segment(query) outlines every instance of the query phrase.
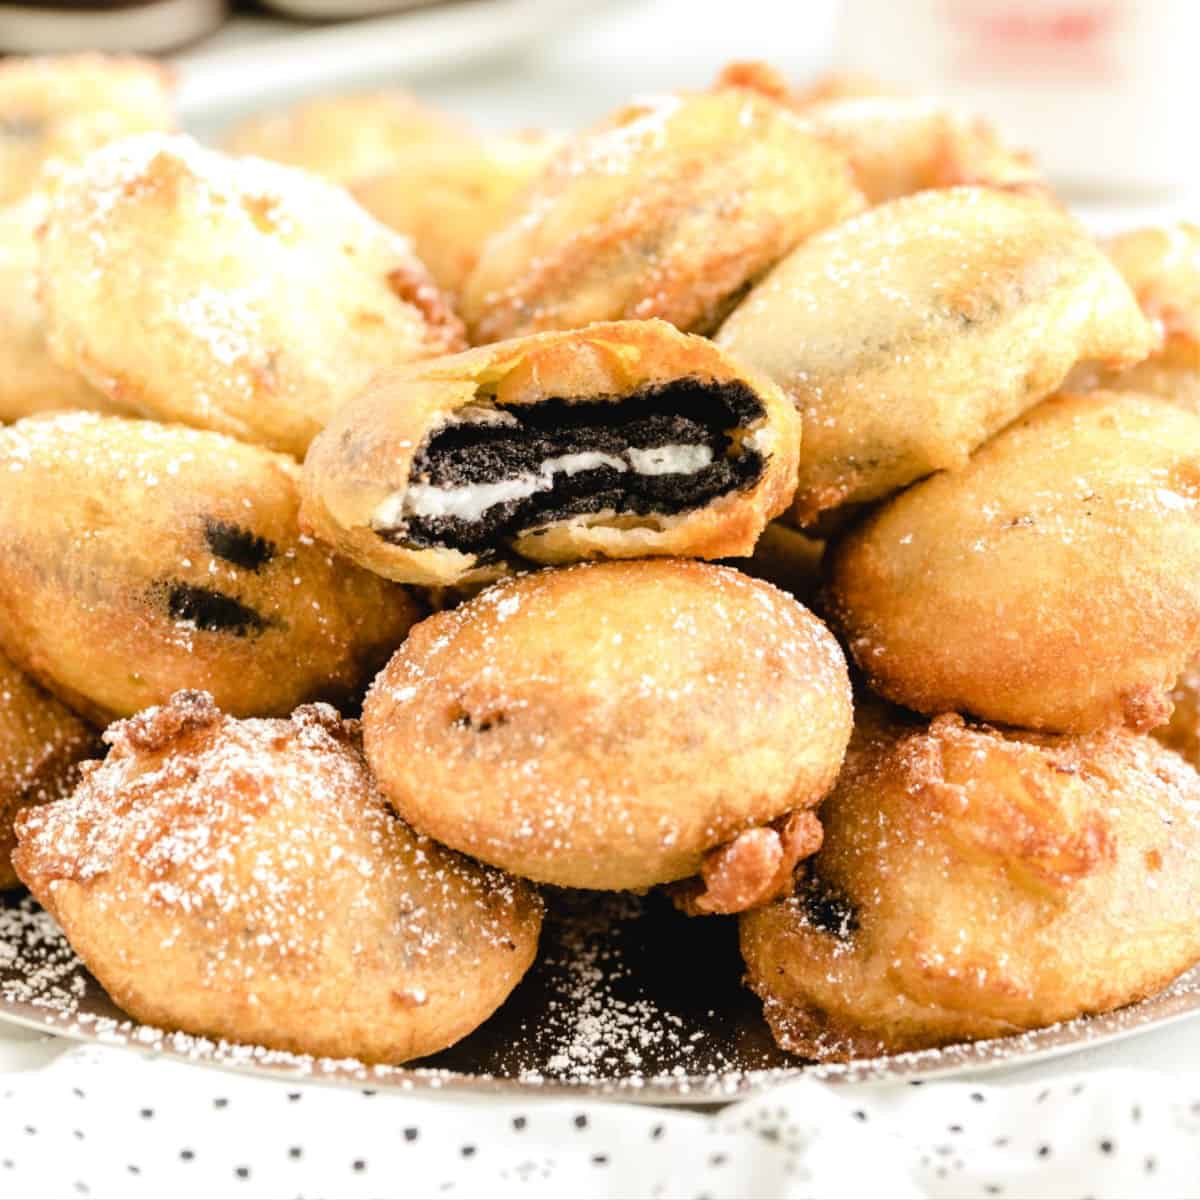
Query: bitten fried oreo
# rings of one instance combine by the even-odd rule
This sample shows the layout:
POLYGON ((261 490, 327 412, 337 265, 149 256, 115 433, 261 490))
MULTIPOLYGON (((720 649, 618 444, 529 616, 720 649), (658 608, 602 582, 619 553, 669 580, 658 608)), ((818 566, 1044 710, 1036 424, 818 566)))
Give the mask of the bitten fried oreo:
POLYGON ((15 843, 13 821, 20 808, 53 801, 70 792, 78 776, 78 763, 101 752, 99 733, 38 686, 0 653, 0 890, 13 887, 19 882, 9 860, 15 843))
POLYGON ((122 140, 91 155, 55 189, 41 237, 41 291, 49 350, 61 365, 80 374, 121 407, 146 415, 212 429, 302 457, 311 439, 333 413, 379 370, 460 348, 462 327, 407 241, 372 219, 344 190, 297 170, 252 159, 235 159, 202 148, 188 138, 150 135, 122 140))
POLYGON ((418 606, 405 590, 357 569, 301 534, 297 523, 299 467, 289 458, 213 433, 115 417, 74 413, 26 419, 0 431, 0 643, 16 663, 74 708, 100 723, 164 700, 181 687, 200 687, 212 692, 226 709, 240 715, 284 714, 304 699, 354 699, 418 617, 418 606))
POLYGON ((488 240, 462 294, 462 311, 476 345, 544 330, 568 329, 603 320, 661 318, 688 332, 710 333, 744 290, 806 236, 859 210, 864 205, 843 155, 802 129, 795 115, 765 97, 740 88, 724 88, 712 93, 661 97, 625 106, 597 127, 570 140, 526 192, 513 219, 488 240))
POLYGON ((516 339, 384 375, 338 414, 312 445, 305 464, 303 522, 355 562, 395 580, 436 586, 496 578, 523 562, 562 563, 583 559, 678 555, 712 558, 749 553, 767 521, 786 507, 794 487, 800 428, 794 410, 773 384, 746 372, 703 339, 681 334, 663 322, 624 322, 516 339))
POLYGON ((758 285, 722 326, 717 345, 779 383, 799 407, 805 430, 794 518, 807 526, 829 509, 878 499, 936 470, 962 468, 973 449, 1060 385, 1070 368, 1087 359, 1128 366, 1150 351, 1154 338, 1126 284, 1084 229, 1060 210, 1038 198, 976 186, 924 192, 887 203, 805 241, 758 285))
POLYGON ((788 882, 792 865, 821 841, 813 809, 837 774, 850 729, 851 701, 845 662, 833 636, 807 609, 781 591, 729 568, 686 560, 645 560, 542 571, 502 581, 454 610, 437 614, 418 625, 372 686, 364 706, 364 747, 384 793, 412 826, 456 849, 527 878, 572 887, 636 890, 702 873, 703 881, 683 898, 690 911, 731 911, 761 902, 788 882))
POLYGON ((874 1056, 1010 1034, 1130 1004, 1159 990, 1200 958, 1200 924, 1195 919, 1195 899, 1200 889, 1200 776, 1150 738, 1119 731, 1080 737, 1056 737, 970 726, 946 714, 926 725, 862 704, 843 772, 820 812, 826 836, 820 852, 803 867, 793 896, 742 917, 740 938, 751 984, 782 1048, 819 1060, 874 1056))
POLYGON ((830 548, 827 558, 832 610, 859 665, 880 694, 930 716, 950 710, 1027 728, 1080 733, 1121 723, 1146 732, 1170 717, 1169 692, 1183 668, 1200 653, 1200 417, 1160 398, 1118 391, 1047 399, 980 449, 961 472, 934 475, 885 504, 830 548))
POLYGON ((414 833, 391 813, 371 780, 359 748, 357 728, 324 704, 302 707, 288 720, 236 720, 223 716, 204 693, 186 692, 107 731, 108 759, 91 767, 72 797, 24 812, 18 823, 17 870, 115 1002, 136 1019, 152 1026, 305 1054, 394 1064, 441 1050, 474 1029, 501 1004, 534 959, 541 918, 541 902, 530 886, 460 857, 414 833))

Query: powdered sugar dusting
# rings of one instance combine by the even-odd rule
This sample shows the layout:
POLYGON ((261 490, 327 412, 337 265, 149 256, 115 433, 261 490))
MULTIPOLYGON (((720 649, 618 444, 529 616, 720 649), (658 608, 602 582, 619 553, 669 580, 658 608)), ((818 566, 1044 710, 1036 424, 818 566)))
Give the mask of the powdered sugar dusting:
POLYGON ((533 957, 541 906, 528 886, 454 855, 406 829, 374 790, 357 747, 358 728, 324 704, 299 709, 291 721, 226 719, 205 693, 192 692, 110 728, 108 761, 90 769, 73 797, 21 815, 16 864, 33 891, 57 915, 96 971, 135 1013, 197 1031, 262 1041, 281 1049, 326 1049, 400 1060, 444 1045, 444 1029, 470 1028, 499 1004, 533 957))
POLYGON ((577 927, 567 895, 551 899, 542 960, 500 1013, 459 1046, 413 1068, 370 1066, 354 1060, 308 1057, 247 1045, 172 1033, 131 1022, 115 1008, 77 960, 54 923, 29 897, 0 897, 0 1014, 52 1032, 239 1071, 400 1090, 433 1088, 484 1093, 565 1091, 653 1102, 713 1103, 805 1074, 830 1082, 923 1078, 1010 1065, 1117 1038, 1200 1011, 1200 970, 1191 972, 1155 998, 1119 1012, 1000 1040, 843 1064, 807 1065, 773 1048, 757 1005, 737 985, 736 955, 723 918, 683 919, 664 905, 629 897, 591 911, 577 927), (718 921, 703 937, 710 952, 694 958, 686 930, 718 921), (594 1050, 600 1042, 610 1047, 604 1056, 594 1050), (629 998, 640 982, 644 996, 629 998), (640 1067, 630 1061, 631 1054, 643 1056, 640 1067))

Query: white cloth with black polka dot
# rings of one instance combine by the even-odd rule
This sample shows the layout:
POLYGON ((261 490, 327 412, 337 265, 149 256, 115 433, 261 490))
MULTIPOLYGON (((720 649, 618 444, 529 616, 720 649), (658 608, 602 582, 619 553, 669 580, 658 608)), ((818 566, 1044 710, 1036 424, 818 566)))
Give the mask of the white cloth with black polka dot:
POLYGON ((1200 1073, 1115 1069, 1063 1072, 1000 1085, 978 1081, 834 1087, 807 1079, 712 1113, 608 1103, 417 1096, 243 1076, 110 1048, 10 1038, 0 1083, 0 1197, 426 1197, 894 1197, 1200 1197, 1200 1073))

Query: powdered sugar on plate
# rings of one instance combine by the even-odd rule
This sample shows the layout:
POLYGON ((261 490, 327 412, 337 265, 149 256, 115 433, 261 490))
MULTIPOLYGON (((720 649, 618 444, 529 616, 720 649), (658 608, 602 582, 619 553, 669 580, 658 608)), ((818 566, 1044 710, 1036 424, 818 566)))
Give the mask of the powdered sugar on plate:
POLYGON ((228 1069, 357 1086, 500 1093, 531 1090, 671 1103, 718 1103, 803 1073, 837 1081, 925 1078, 1024 1062, 1107 1041, 1200 1011, 1200 971, 1194 971, 1151 1000, 1102 1017, 1081 1020, 1010 1038, 845 1065, 806 1065, 774 1048, 755 999, 741 987, 735 923, 723 918, 685 918, 660 897, 587 897, 565 892, 551 895, 540 960, 498 1014, 455 1048, 410 1067, 371 1067, 352 1060, 317 1059, 165 1032, 139 1025, 121 1015, 71 951, 53 921, 27 895, 0 896, 0 1017, 64 1036, 119 1045, 228 1069))

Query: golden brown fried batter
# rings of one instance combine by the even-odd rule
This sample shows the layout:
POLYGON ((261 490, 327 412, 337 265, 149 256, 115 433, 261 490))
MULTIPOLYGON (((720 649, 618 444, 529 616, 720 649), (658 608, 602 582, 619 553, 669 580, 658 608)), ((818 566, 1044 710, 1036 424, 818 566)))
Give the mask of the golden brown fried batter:
POLYGON ((28 678, 0 653, 0 890, 16 887, 19 882, 10 862, 15 842, 13 819, 21 808, 54 800, 71 791, 78 777, 78 763, 101 752, 98 733, 28 678))
POLYGON ((881 508, 829 550, 831 605, 859 665, 882 695, 927 714, 962 710, 996 722, 1063 732, 1080 732, 1123 723, 1145 732, 1170 717, 1168 693, 1180 671, 1200 649, 1200 418, 1159 398, 1126 393, 1094 393, 1050 398, 979 450, 965 469, 921 482, 881 508))
POLYGON ((476 1028, 500 1005, 534 959, 542 909, 534 889, 445 850, 415 834, 389 812, 362 759, 356 727, 324 704, 301 708, 288 720, 234 720, 222 715, 205 693, 180 692, 167 704, 110 728, 108 760, 89 769, 74 796, 21 814, 15 862, 23 880, 62 926, 73 947, 119 1006, 143 1024, 304 1054, 396 1064, 443 1049, 476 1028))
POLYGON ((394 162, 415 147, 434 146, 471 138, 466 126, 449 116, 424 106, 403 91, 389 90, 320 96, 296 104, 287 109, 246 119, 226 134, 221 147, 230 154, 250 155, 305 169, 347 186, 391 168, 394 162))
POLYGON ((314 443, 306 460, 302 519, 307 527, 361 565, 399 582, 455 587, 498 577, 528 562, 561 563, 586 559, 681 555, 711 558, 750 551, 767 521, 786 507, 794 490, 800 431, 793 407, 772 383, 744 372, 705 340, 656 321, 596 324, 583 330, 536 335, 478 348, 382 377, 357 400, 343 408, 314 443))
MULTIPOLYGON (((638 890, 700 872, 708 851, 797 810, 813 809, 837 774, 852 720, 849 682, 840 648, 824 626, 790 596, 730 569, 686 560, 647 560, 544 571, 503 581, 452 611, 440 613, 419 624, 372 687, 364 707, 365 749, 382 788, 403 818, 445 844, 531 879, 573 887, 638 890)), ((710 909, 756 901, 769 891, 784 859, 805 828, 785 827, 766 836, 779 844, 753 856, 766 877, 747 880, 747 848, 736 851, 727 871, 716 863, 710 909)))
POLYGON ((901 1052, 1017 1032, 1125 1005, 1155 993, 1200 958, 1200 925, 1194 915, 1200 887, 1200 776, 1150 738, 1119 731, 1082 737, 1058 737, 969 727, 957 716, 939 716, 929 727, 863 708, 841 777, 820 812, 826 839, 790 898, 742 917, 741 934, 749 978, 781 1047, 807 1057, 828 1060, 901 1052))
POLYGON ((859 186, 873 205, 920 191, 964 185, 978 185, 1049 194, 1049 188, 1028 153, 1006 146, 986 121, 945 107, 941 102, 917 97, 889 95, 862 95, 806 105, 801 114, 805 127, 837 148, 849 159, 859 186))
POLYGON ((76 413, 26 419, 0 431, 0 643, 21 668, 80 712, 100 722, 164 700, 181 687, 201 687, 214 693, 223 707, 240 715, 278 714, 309 698, 354 697, 403 637, 420 610, 406 591, 360 570, 300 534, 297 522, 299 469, 291 459, 220 435, 116 417, 76 413))
POLYGON ((1200 413, 1200 226, 1183 222, 1168 227, 1139 229, 1113 237, 1102 245, 1126 280, 1161 340, 1157 349, 1142 362, 1120 371, 1085 367, 1073 374, 1067 385, 1069 389, 1113 388, 1161 395, 1200 413))
POLYGON ((593 321, 661 317, 685 331, 705 333, 714 329, 740 293, 804 237, 857 211, 863 204, 842 155, 802 130, 795 116, 769 99, 742 88, 724 88, 712 93, 670 96, 629 105, 595 128, 571 139, 524 195, 518 215, 488 241, 462 295, 463 314, 476 344, 543 330, 575 328, 593 321))
POLYGON ((116 139, 136 133, 168 131, 175 126, 172 73, 148 59, 97 54, 80 54, 61 57, 10 59, 0 64, 0 204, 9 204, 34 192, 44 167, 77 161, 94 149, 116 139))
POLYGON ((1128 366, 1150 351, 1154 338, 1126 284, 1081 226, 1058 209, 1036 198, 988 189, 967 187, 922 193, 888 203, 805 241, 758 286, 722 326, 717 345, 774 379, 794 398, 805 427, 794 519, 806 526, 831 507, 878 499, 936 470, 962 467, 973 449, 1058 386, 1076 362, 1095 359, 1128 366))
POLYGON ((45 340, 44 326, 36 295, 38 254, 35 231, 43 211, 41 199, 37 197, 0 209, 0 424, 44 410, 64 409, 112 410, 112 403, 77 374, 62 367, 51 358, 45 340))
POLYGON ((1160 742, 1178 753, 1195 768, 1200 769, 1200 661, 1193 661, 1185 669, 1176 681, 1169 698, 1173 707, 1169 721, 1153 730, 1153 736, 1160 742))
POLYGON ((417 144, 394 156, 386 170, 359 183, 354 189, 355 197, 367 211, 389 228, 412 238, 418 258, 428 267, 437 285, 451 297, 457 297, 471 271, 488 236, 507 222, 526 186, 545 166, 560 139, 544 134, 533 133, 417 144))
POLYGON ((116 403, 151 416, 216 430, 301 457, 322 424, 379 370, 460 348, 461 326, 406 241, 371 218, 343 190, 299 171, 251 159, 237 160, 203 149, 187 138, 148 135, 99 150, 57 187, 42 234, 41 279, 48 343, 57 362, 80 373, 116 403))
POLYGON ((766 826, 761 826, 745 831, 726 844, 704 854, 698 876, 669 886, 670 896, 678 908, 689 915, 734 914, 758 907, 791 893, 796 865, 817 852, 822 844, 823 832, 818 816, 811 810, 799 810, 766 826))

